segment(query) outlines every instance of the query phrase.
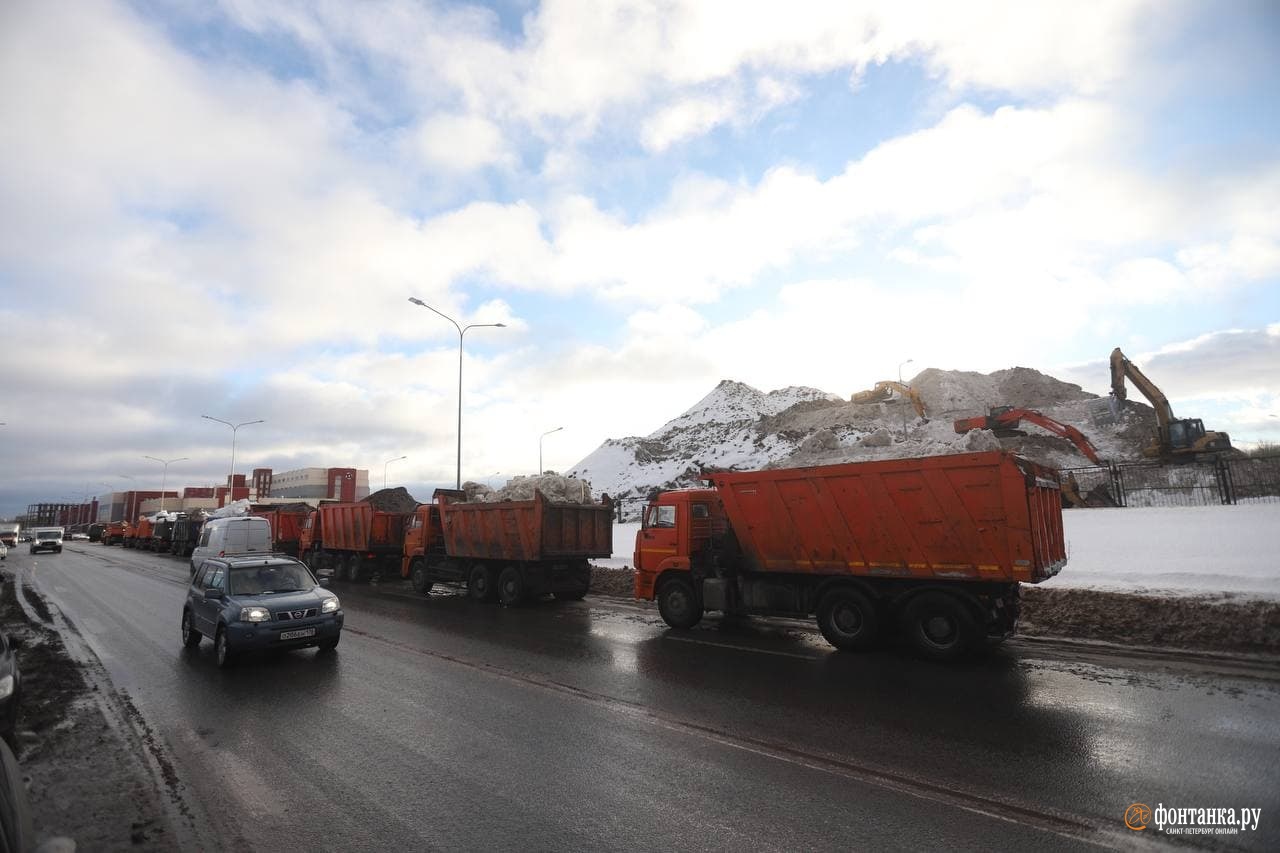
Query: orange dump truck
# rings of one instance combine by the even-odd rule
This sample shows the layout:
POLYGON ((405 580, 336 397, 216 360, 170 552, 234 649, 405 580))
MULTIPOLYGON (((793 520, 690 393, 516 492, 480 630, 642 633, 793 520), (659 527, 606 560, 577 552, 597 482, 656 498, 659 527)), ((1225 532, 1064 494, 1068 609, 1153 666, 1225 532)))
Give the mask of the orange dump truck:
POLYGON ((107 545, 120 544, 124 542, 127 536, 131 535, 131 526, 127 522, 119 521, 105 523, 101 539, 102 544, 107 545))
POLYGON ((671 627, 693 627, 706 611, 815 618, 824 637, 839 649, 864 649, 894 626, 924 655, 941 660, 957 657, 984 638, 1004 638, 1013 632, 1017 621, 1019 584, 1044 581, 1059 572, 1066 558, 1057 472, 1003 451, 748 472, 703 472, 711 488, 662 492, 646 508, 634 555, 636 598, 657 599, 662 617, 671 627))
POLYGON ((556 504, 535 491, 533 500, 489 503, 464 503, 464 492, 438 488, 433 503, 420 505, 406 529, 401 574, 411 579, 415 590, 425 595, 436 582, 465 582, 470 596, 478 600, 498 600, 505 605, 553 592, 557 598, 576 600, 586 595, 590 587, 590 558, 611 556, 613 505, 607 498, 596 504, 556 504))
POLYGON ((305 517, 299 532, 299 554, 313 569, 332 572, 336 580, 365 581, 374 572, 393 573, 399 564, 403 551, 405 528, 411 514, 379 510, 367 502, 323 504, 305 517))
POLYGON ((135 524, 126 527, 122 543, 125 548, 148 548, 153 534, 153 520, 144 516, 139 518, 135 524))
POLYGON ((311 511, 310 507, 295 505, 255 505, 250 508, 250 514, 268 519, 272 537, 272 551, 286 554, 296 557, 300 554, 301 531, 311 511))

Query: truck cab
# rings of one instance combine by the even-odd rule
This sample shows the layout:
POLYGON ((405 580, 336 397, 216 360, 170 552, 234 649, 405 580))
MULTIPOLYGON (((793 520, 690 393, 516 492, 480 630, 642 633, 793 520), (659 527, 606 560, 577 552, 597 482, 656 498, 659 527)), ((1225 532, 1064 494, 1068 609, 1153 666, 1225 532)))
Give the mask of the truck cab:
POLYGON ((658 579, 667 571, 691 571, 707 562, 713 535, 725 533, 727 525, 722 505, 716 491, 708 489, 686 489, 662 493, 645 509, 634 555, 636 597, 652 600, 658 579))

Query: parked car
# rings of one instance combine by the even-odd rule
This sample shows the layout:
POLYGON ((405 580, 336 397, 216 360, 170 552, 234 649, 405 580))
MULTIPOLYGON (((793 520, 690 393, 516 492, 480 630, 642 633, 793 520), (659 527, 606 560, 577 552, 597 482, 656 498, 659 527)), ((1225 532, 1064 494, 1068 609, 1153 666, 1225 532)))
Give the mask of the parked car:
POLYGON ((78 541, 88 541, 90 538, 89 534, 81 532, 71 533, 68 538, 69 540, 78 541))
POLYGON ((4 560, 7 559, 8 547, 4 542, 0 542, 0 560, 4 560))
POLYGON ((16 655, 19 643, 0 630, 0 737, 13 744, 16 725, 21 697, 21 674, 16 655))
POLYGON ((182 612, 181 629, 184 646, 194 649, 205 635, 213 639, 218 666, 227 667, 241 652, 318 646, 321 652, 329 652, 338 645, 344 618, 338 597, 324 587, 301 561, 287 556, 270 554, 204 558, 192 580, 182 612))

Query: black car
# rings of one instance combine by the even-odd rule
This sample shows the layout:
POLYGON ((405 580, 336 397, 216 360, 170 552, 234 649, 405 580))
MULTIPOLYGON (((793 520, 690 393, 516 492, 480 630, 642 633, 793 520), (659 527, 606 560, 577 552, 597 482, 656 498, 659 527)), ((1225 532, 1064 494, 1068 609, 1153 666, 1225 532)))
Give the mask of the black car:
POLYGON ((16 641, 0 631, 0 737, 13 744, 21 696, 21 675, 15 652, 18 646, 16 641))
POLYGON ((218 665, 227 667, 240 652, 317 646, 322 653, 337 647, 344 619, 338 597, 323 587, 304 563, 285 555, 257 555, 205 558, 194 574, 182 612, 181 625, 184 646, 196 647, 204 636, 213 638, 218 665))

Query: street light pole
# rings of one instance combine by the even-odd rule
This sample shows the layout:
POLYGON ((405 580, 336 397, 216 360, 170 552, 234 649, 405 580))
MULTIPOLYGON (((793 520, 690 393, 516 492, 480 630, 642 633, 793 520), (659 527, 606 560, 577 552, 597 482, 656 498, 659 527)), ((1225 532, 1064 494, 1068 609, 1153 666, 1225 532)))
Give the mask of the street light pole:
MULTIPOLYGON (((906 419, 906 414, 905 403, 909 402, 905 399, 900 402, 903 404, 901 408, 902 415, 903 435, 904 442, 907 438, 906 419)), ((902 367, 913 362, 913 359, 908 359, 898 365, 898 377, 899 385, 903 385, 902 374, 902 367)))
POLYGON ((461 468, 462 406, 463 339, 466 331, 473 328, 488 327, 505 328, 505 324, 501 323, 483 324, 470 324, 464 327, 455 320, 415 297, 409 297, 410 302, 433 312, 452 323, 458 331, 459 337, 458 393, 457 428, 457 460, 455 488, 460 490, 461 486, 460 472, 461 468))
POLYGON ((548 431, 541 434, 539 438, 539 461, 537 474, 540 475, 544 473, 542 463, 543 458, 542 453, 542 441, 545 436, 560 431, 564 428, 561 426, 548 431))
POLYGON ((407 458, 407 454, 402 456, 393 458, 385 461, 384 464, 384 474, 383 489, 387 489, 387 468, 390 462, 402 460, 407 458))
POLYGON ((144 455, 143 458, 159 462, 163 464, 162 477, 161 500, 160 512, 163 513, 165 509, 165 489, 167 481, 167 469, 168 465, 178 461, 187 461, 189 457, 182 457, 170 460, 165 460, 152 456, 144 455))
POLYGON ((234 493, 234 474, 236 439, 236 434, 239 428, 248 425, 264 423, 266 421, 261 419, 234 424, 224 420, 205 415, 201 415, 202 418, 224 424, 231 428, 232 432, 231 459, 231 469, 228 481, 228 499, 226 503, 230 503, 234 493))

